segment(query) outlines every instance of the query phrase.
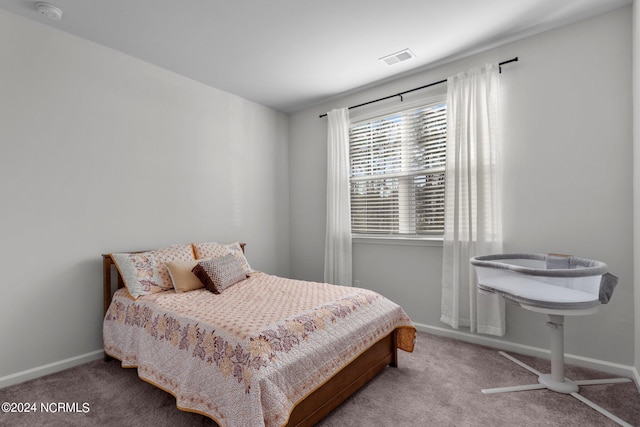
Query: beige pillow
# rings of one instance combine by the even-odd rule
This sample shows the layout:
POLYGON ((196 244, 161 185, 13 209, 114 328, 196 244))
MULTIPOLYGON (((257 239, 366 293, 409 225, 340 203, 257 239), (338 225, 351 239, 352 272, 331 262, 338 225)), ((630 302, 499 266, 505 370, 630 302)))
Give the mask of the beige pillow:
POLYGON ((197 265, 198 260, 191 260, 187 261, 177 260, 165 262, 175 290, 175 291, 179 293, 190 291, 204 287, 202 283, 191 270, 197 265))

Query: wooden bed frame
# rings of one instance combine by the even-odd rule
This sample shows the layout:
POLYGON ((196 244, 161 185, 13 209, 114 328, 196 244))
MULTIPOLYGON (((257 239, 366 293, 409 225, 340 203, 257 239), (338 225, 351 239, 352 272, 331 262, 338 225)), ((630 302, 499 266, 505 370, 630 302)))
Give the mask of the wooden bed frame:
MULTIPOLYGON (((321 420, 374 377, 387 366, 397 367, 397 344, 396 331, 393 331, 373 345, 349 364, 339 371, 325 383, 296 405, 290 415, 287 426, 312 426, 321 420)), ((103 278, 104 314, 106 314, 112 299, 112 268, 114 262, 110 254, 103 254, 103 278)), ((113 268, 117 275, 117 289, 124 287, 124 282, 117 269, 113 268)), ((105 353, 104 362, 114 359, 105 353)), ((241 246, 244 252, 245 244, 241 242, 241 246)))

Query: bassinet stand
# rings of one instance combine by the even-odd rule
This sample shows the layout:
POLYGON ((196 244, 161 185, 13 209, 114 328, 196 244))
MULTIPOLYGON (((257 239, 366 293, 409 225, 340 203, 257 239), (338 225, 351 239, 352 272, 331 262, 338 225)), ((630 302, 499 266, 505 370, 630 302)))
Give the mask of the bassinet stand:
POLYGON ((550 348, 551 352, 551 374, 544 374, 503 351, 498 351, 501 355, 538 376, 538 384, 533 384, 485 389, 481 392, 485 394, 490 394, 541 389, 545 388, 559 393, 568 394, 622 426, 631 427, 631 425, 595 403, 579 394, 579 386, 631 382, 629 378, 616 378, 572 381, 564 377, 564 314, 577 315, 583 315, 592 314, 598 311, 598 307, 580 310, 567 310, 547 309, 519 304, 523 308, 548 315, 549 319, 547 323, 551 336, 550 348))

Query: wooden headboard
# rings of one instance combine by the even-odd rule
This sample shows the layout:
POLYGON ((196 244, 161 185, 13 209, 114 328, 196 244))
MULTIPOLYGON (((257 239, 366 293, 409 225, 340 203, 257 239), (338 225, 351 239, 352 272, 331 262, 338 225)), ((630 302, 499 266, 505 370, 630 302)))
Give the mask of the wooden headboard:
MULTIPOLYGON (((103 254, 103 317, 106 313, 112 300, 112 265, 113 269, 116 273, 117 281, 117 289, 123 288, 125 285, 120 273, 115 266, 113 259, 110 254, 103 254)), ((240 243, 243 253, 245 250, 246 243, 240 243)), ((140 253, 145 251, 130 252, 133 253, 140 253)))

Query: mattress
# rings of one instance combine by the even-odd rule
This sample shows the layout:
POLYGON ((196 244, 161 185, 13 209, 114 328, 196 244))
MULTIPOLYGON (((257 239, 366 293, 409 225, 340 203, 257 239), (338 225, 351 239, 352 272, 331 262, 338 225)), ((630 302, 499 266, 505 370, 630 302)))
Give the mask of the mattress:
POLYGON ((279 426, 285 424, 293 407, 372 345, 395 330, 399 349, 412 352, 416 329, 407 315, 397 304, 370 290, 288 279, 255 271, 249 278, 217 295, 203 289, 182 293, 170 291, 151 294, 133 300, 124 288, 116 291, 105 317, 103 331, 105 352, 122 361, 122 367, 136 367, 141 378, 173 394, 179 409, 197 412, 210 417, 222 426, 279 426))

